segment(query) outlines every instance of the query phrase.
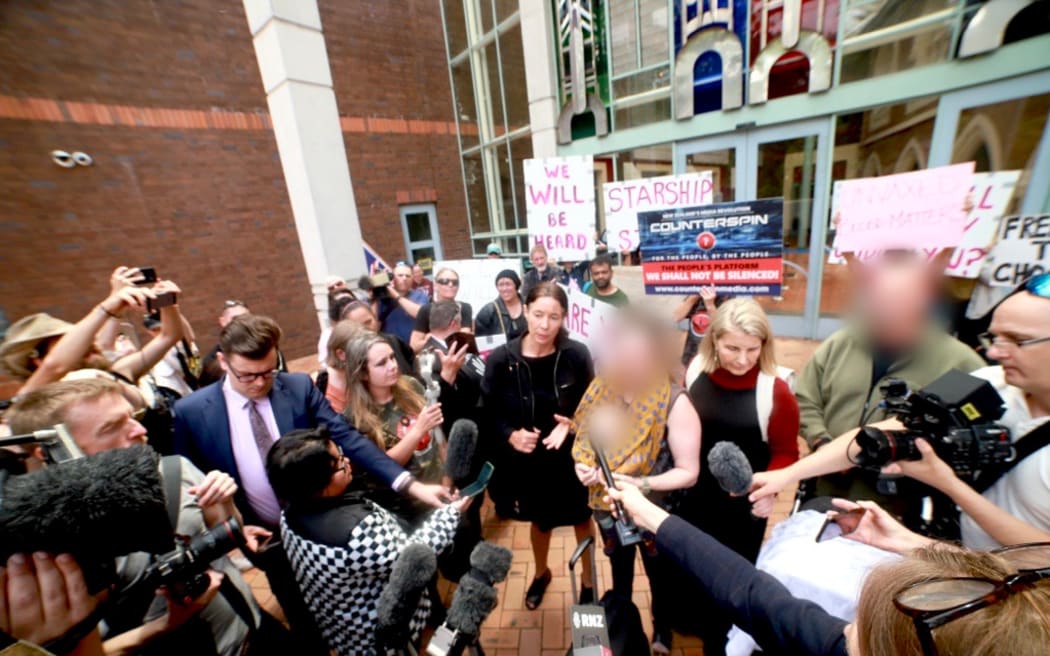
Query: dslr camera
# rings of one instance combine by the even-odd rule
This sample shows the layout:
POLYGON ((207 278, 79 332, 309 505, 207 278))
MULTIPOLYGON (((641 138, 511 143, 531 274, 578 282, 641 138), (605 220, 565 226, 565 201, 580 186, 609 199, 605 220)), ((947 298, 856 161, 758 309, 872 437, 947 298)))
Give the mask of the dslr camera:
POLYGON ((134 585, 147 590, 152 590, 165 585, 175 599, 196 598, 207 590, 210 581, 207 572, 211 562, 233 550, 245 546, 241 525, 237 519, 231 518, 186 541, 177 538, 176 548, 168 553, 154 556, 151 565, 134 585))
POLYGON ((392 281, 389 273, 384 271, 371 275, 361 276, 358 281, 358 287, 361 291, 366 292, 371 300, 376 300, 388 297, 389 293, 387 286, 392 281))
POLYGON ((983 470, 1011 461, 1015 454, 1008 429, 996 422, 1004 413, 1002 398, 989 382, 953 369, 922 389, 911 393, 904 381, 891 379, 879 387, 883 398, 881 405, 898 418, 906 427, 902 430, 882 430, 873 426, 864 426, 854 440, 861 449, 855 464, 868 468, 879 468, 891 462, 905 460, 921 460, 921 455, 914 441, 920 437, 928 441, 938 456, 948 463, 961 479, 971 481, 983 470))

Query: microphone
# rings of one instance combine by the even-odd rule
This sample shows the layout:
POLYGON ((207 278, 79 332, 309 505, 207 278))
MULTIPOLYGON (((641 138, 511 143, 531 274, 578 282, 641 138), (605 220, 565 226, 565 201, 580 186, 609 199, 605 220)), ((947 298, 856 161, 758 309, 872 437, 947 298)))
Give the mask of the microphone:
MULTIPOLYGON (((424 396, 427 408, 440 403, 440 383, 438 379, 440 370, 438 355, 431 349, 424 349, 417 357, 417 368, 424 383, 424 396)), ((446 437, 441 426, 436 426, 431 432, 436 443, 439 447, 445 443, 446 437)))
POLYGON ((159 457, 149 446, 136 446, 112 450, 50 466, 28 474, 9 477, 0 489, 0 562, 16 552, 71 553, 83 568, 90 589, 97 590, 108 584, 115 557, 138 551, 163 554, 172 547, 172 531, 165 504, 165 496, 159 473, 159 457))
MULTIPOLYGON (((620 502, 616 500, 611 500, 616 511, 615 528, 617 538, 621 546, 626 547, 643 542, 643 538, 640 531, 628 515, 620 502)), ((608 485, 618 490, 614 477, 602 447, 593 440, 591 442, 593 451, 608 485)))
POLYGON ((395 561, 389 580, 381 593, 377 602, 376 642, 378 654, 398 654, 409 645, 412 639, 410 624, 419 606, 423 593, 437 571, 437 562, 435 553, 430 547, 419 543, 409 543, 395 561))
POLYGON ((471 570, 461 578, 453 597, 446 621, 437 630, 427 648, 428 656, 459 656, 469 648, 477 644, 480 628, 497 604, 498 594, 492 585, 505 579, 510 568, 513 555, 510 550, 487 542, 481 542, 473 550, 470 558, 471 570))
POLYGON ((735 496, 741 496, 747 493, 750 489, 753 477, 753 471, 749 461, 746 456, 736 444, 726 441, 720 441, 714 445, 708 455, 707 462, 712 475, 724 491, 735 496))
POLYGON ((469 484, 478 440, 478 425, 470 419, 463 418, 458 420, 451 426, 446 456, 445 473, 458 488, 463 484, 469 484))

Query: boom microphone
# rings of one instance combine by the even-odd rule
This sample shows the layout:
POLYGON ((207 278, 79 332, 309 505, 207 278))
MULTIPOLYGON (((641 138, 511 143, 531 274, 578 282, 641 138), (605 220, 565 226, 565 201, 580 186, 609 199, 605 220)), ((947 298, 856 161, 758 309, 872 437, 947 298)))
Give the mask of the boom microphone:
POLYGON ((478 425, 473 421, 466 418, 460 418, 451 426, 446 456, 445 473, 458 488, 464 484, 469 484, 478 440, 478 425))
POLYGON ((707 462, 712 475, 724 491, 735 496, 742 496, 750 490, 753 478, 753 470, 749 461, 740 448, 734 443, 726 441, 720 441, 714 445, 708 455, 707 462))
POLYGON ((50 466, 28 474, 10 477, 0 491, 0 559, 4 562, 15 552, 71 553, 84 569, 90 589, 97 590, 109 583, 107 578, 116 557, 138 551, 163 553, 172 547, 172 529, 167 514, 158 466, 158 455, 149 446, 136 446, 112 450, 50 466))
POLYGON ((419 543, 410 543, 400 554, 394 564, 389 580, 380 595, 377 604, 376 640, 378 654, 398 653, 409 645, 412 639, 410 624, 417 610, 426 587, 436 574, 437 568, 436 555, 430 547, 419 543))
POLYGON ((458 656, 477 643, 480 627, 497 604, 498 594, 492 585, 505 579, 510 568, 512 557, 511 550, 486 542, 481 542, 472 551, 470 561, 472 569, 461 578, 453 597, 446 621, 435 633, 427 649, 427 654, 431 656, 458 656))

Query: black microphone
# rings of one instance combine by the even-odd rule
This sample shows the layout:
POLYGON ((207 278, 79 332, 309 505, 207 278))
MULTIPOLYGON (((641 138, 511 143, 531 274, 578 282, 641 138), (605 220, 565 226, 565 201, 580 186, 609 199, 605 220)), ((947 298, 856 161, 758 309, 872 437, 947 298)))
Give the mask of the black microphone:
MULTIPOLYGON (((641 533, 618 500, 610 500, 616 512, 615 529, 617 538, 621 546, 626 547, 643 542, 641 533)), ((592 448, 607 483, 612 488, 619 490, 602 447, 591 439, 592 448)))
POLYGON ((505 579, 510 568, 513 555, 510 550, 487 542, 481 542, 473 550, 470 558, 471 570, 461 578, 453 597, 446 621, 435 633, 427 648, 428 656, 458 656, 477 643, 480 628, 497 604, 498 594, 492 585, 505 579))
POLYGON ((726 441, 720 441, 714 445, 708 455, 707 461, 710 472, 723 490, 734 496, 742 496, 750 490, 753 478, 753 470, 749 461, 740 448, 734 443, 726 441))
POLYGON ((390 577, 377 602, 376 641, 378 654, 396 654, 407 648, 412 639, 410 623, 418 608, 423 594, 438 569, 435 552, 429 547, 419 543, 409 543, 395 561, 390 577))
POLYGON ((164 492, 158 468, 158 455, 149 446, 136 446, 123 449, 116 449, 46 467, 31 473, 9 477, 0 490, 0 561, 5 562, 12 553, 42 551, 54 554, 71 553, 83 569, 90 589, 97 590, 108 584, 115 557, 134 552, 162 553, 171 549, 173 531, 167 515, 164 492))
POLYGON ((478 440, 478 426, 473 420, 462 418, 454 422, 450 431, 446 456, 445 473, 453 482, 456 487, 460 487, 465 484, 469 484, 473 468, 473 464, 478 440))

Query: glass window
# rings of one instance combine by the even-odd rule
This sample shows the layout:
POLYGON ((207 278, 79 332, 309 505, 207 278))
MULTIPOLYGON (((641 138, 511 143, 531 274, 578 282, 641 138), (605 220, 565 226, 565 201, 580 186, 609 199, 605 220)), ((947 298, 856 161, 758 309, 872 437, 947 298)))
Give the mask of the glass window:
POLYGON ((671 117, 671 101, 669 97, 649 103, 626 107, 617 107, 615 113, 615 129, 624 129, 667 120, 671 117))
POLYGON ((497 22, 502 22, 506 20, 517 12, 519 7, 519 0, 494 0, 496 11, 496 18, 497 22))
POLYGON ((654 146, 639 148, 634 150, 617 153, 616 158, 616 174, 615 179, 619 181, 664 176, 673 174, 672 151, 672 144, 660 144, 654 146))
POLYGON ((443 0, 445 26, 448 42, 449 55, 453 57, 465 50, 468 44, 466 29, 466 23, 463 10, 463 0, 443 0))
POLYGON ((952 29, 958 4, 957 0, 874 0, 870 2, 852 3, 842 18, 843 49, 841 81, 846 82, 869 78, 926 65, 949 59, 951 45, 952 29))
POLYGON ((499 39, 500 57, 502 66, 506 103, 508 130, 512 131, 529 126, 529 105, 526 86, 524 57, 521 31, 518 26, 500 35, 499 39))
POLYGON ((1015 188, 1012 207, 1008 211, 1015 210, 1017 204, 1025 197, 1036 150, 1044 132, 1050 111, 1050 93, 966 109, 960 113, 952 158, 953 163, 975 161, 977 171, 996 171, 1019 170, 1023 172, 1015 188))
POLYGON ((514 183, 514 199, 517 210, 517 221, 514 225, 510 224, 509 216, 507 228, 516 228, 523 229, 527 227, 526 219, 525 186, 523 176, 524 172, 523 161, 533 157, 532 140, 531 135, 526 135, 511 141, 509 145, 511 154, 511 165, 514 183))
POLYGON ((436 209, 433 204, 417 204, 415 205, 404 205, 399 208, 406 249, 409 261, 416 262, 425 258, 441 258, 440 241, 438 235, 436 209))
POLYGON ((480 151, 476 151, 463 156, 464 179, 466 190, 468 210, 472 232, 491 232, 491 226, 487 204, 485 181, 480 151))
POLYGON ((469 59, 465 58, 458 64, 452 67, 452 73, 457 119, 459 125, 462 141, 462 148, 467 149, 478 144, 478 131, 477 109, 475 100, 469 59))
POLYGON ((731 147, 712 151, 691 153, 686 157, 686 172, 701 172, 708 171, 712 173, 715 192, 715 202, 730 202, 736 200, 736 148, 731 147))
POLYGON ((490 125, 492 126, 491 136, 501 136, 505 134, 506 128, 504 117, 504 109, 500 73, 501 69, 497 51, 497 43, 493 42, 484 48, 483 56, 479 58, 478 64, 486 70, 483 74, 487 76, 488 84, 486 85, 488 93, 487 98, 488 103, 487 107, 491 113, 490 125))

